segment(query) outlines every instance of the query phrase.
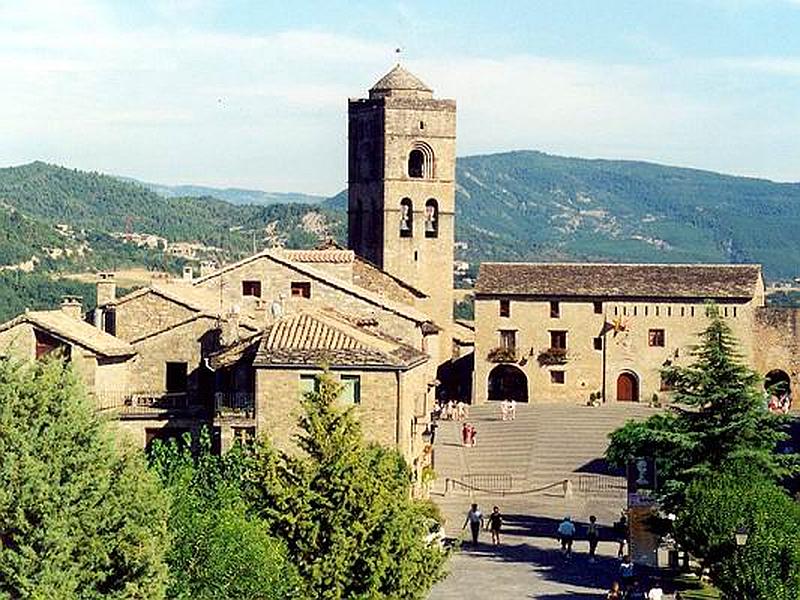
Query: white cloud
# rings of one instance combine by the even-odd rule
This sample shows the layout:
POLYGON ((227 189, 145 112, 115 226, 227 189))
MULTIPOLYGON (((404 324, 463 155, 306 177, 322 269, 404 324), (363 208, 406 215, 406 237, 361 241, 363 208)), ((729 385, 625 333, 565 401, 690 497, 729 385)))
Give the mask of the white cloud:
MULTIPOLYGON (((3 73, 4 93, 0 95, 0 165, 38 159, 167 182, 189 182, 330 193, 340 190, 346 182, 346 98, 361 95, 390 67, 392 45, 323 31, 298 30, 266 35, 240 35, 179 27, 129 28, 117 23, 101 4, 80 0, 71 4, 54 1, 0 5, 0 69, 3 73)), ((800 136, 798 108, 783 108, 780 126, 758 105, 770 91, 770 106, 781 106, 771 90, 729 95, 730 80, 747 81, 736 72, 755 69, 781 78, 798 74, 795 58, 730 59, 690 63, 669 62, 640 66, 519 55, 495 59, 439 57, 407 65, 443 96, 458 99, 460 154, 533 147, 565 154, 642 158, 800 180, 788 158, 797 155, 800 136), (782 145, 779 160, 771 150, 779 140, 782 145)), ((168 0, 157 10, 178 16, 188 7, 168 0)), ((199 0, 198 10, 213 10, 213 5, 199 0)))

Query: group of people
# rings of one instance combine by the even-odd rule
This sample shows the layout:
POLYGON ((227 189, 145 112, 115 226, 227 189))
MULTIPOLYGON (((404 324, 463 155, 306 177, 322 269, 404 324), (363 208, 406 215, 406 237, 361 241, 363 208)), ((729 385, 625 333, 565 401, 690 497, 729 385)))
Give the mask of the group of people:
POLYGON ((471 534, 472 545, 477 546, 481 529, 485 529, 491 532, 492 545, 500 545, 500 533, 503 523, 503 519, 498 506, 494 506, 492 512, 487 519, 484 519, 484 515, 479 509, 477 504, 473 503, 466 517, 462 530, 469 525, 471 534))
POLYGON ((474 447, 476 443, 476 439, 477 433, 476 428, 472 424, 467 422, 462 425, 461 433, 462 439, 462 445, 466 447, 474 447))
POLYGON ((516 416, 516 401, 512 399, 513 400, 504 400, 500 402, 500 407, 501 419, 504 421, 511 420, 515 420, 516 416))
POLYGON ((446 402, 440 402, 437 407, 435 416, 443 420, 454 420, 463 421, 468 418, 468 405, 462 401, 457 401, 451 400, 446 402))

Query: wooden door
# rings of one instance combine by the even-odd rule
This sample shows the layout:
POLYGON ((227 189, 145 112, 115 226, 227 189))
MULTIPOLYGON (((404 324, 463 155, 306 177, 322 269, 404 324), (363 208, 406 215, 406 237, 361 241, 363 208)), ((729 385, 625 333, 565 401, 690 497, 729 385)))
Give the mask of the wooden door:
POLYGON ((617 383, 617 401, 624 401, 631 402, 638 401, 638 384, 634 375, 630 373, 621 373, 618 378, 617 383))

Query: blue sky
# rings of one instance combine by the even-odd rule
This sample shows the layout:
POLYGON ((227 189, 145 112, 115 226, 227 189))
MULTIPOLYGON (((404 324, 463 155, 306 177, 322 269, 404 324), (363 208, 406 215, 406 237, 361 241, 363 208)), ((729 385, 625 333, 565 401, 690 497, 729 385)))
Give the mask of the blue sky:
POLYGON ((461 155, 527 148, 575 156, 640 159, 787 181, 800 181, 800 0, 680 0, 644 1, 584 0, 480 2, 302 2, 175 0, 102 2, 94 0, 0 0, 0 166, 40 159, 73 167, 128 175, 163 183, 189 183, 333 194, 346 182, 346 98, 361 95, 395 62, 394 47, 403 46, 403 63, 443 96, 458 100, 458 148, 461 155))

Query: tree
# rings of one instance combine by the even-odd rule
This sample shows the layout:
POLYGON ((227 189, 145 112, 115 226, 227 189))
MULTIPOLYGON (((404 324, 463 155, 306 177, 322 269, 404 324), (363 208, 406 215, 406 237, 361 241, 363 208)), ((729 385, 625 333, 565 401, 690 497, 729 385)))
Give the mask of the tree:
POLYGON ((7 361, 0 362, 0 598, 119 599, 158 599, 164 596, 166 569, 163 558, 167 545, 167 502, 156 478, 148 473, 140 451, 117 444, 104 422, 95 414, 72 369, 57 359, 23 366, 7 361))
POLYGON ((700 335, 701 342, 693 351, 694 363, 686 367, 670 366, 663 371, 664 377, 673 387, 671 412, 658 414, 643 422, 631 422, 612 433, 606 456, 611 463, 622 466, 631 457, 654 456, 657 460, 661 493, 667 506, 672 509, 679 505, 686 485, 694 479, 715 473, 730 461, 746 461, 768 477, 776 480, 796 470, 797 455, 777 453, 778 443, 786 438, 783 419, 766 411, 759 376, 743 364, 736 348, 736 342, 728 325, 721 319, 715 306, 710 304, 706 307, 711 321, 700 335))
POLYGON ((767 479, 750 464, 739 462, 727 466, 722 473, 702 477, 690 484, 686 493, 686 501, 675 524, 675 531, 678 541, 709 567, 713 579, 726 598, 746 598, 750 600, 796 600, 800 595, 800 506, 789 497, 782 488, 767 479), (747 543, 742 547, 736 547, 735 534, 742 527, 748 532, 747 543))
POLYGON ((252 489, 255 505, 277 535, 286 541, 290 554, 304 581, 304 597, 329 600, 379 598, 411 599, 424 597, 430 586, 441 576, 445 555, 439 546, 426 541, 429 523, 425 506, 410 498, 410 469, 396 450, 365 444, 358 424, 349 410, 343 410, 336 405, 341 388, 327 373, 317 379, 317 390, 302 398, 303 414, 299 422, 301 432, 297 438, 301 454, 279 453, 266 444, 259 446, 252 489))
POLYGON ((171 495, 169 526, 173 541, 167 557, 170 573, 167 597, 176 600, 289 600, 297 598, 300 584, 296 569, 288 560, 285 545, 270 534, 266 523, 249 513, 249 508, 242 495, 242 478, 248 457, 237 447, 223 456, 212 455, 207 430, 201 437, 197 456, 192 456, 190 439, 181 445, 173 441, 155 444, 151 456, 152 467, 160 476, 171 495))

